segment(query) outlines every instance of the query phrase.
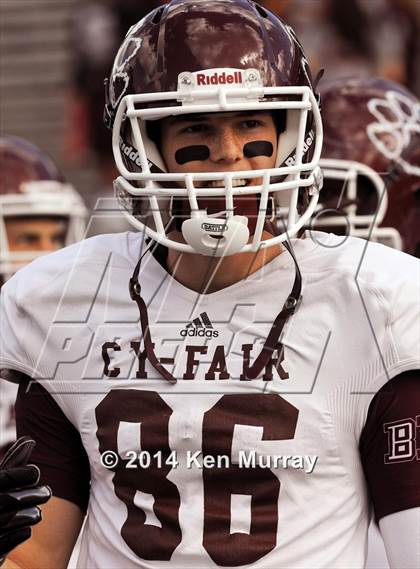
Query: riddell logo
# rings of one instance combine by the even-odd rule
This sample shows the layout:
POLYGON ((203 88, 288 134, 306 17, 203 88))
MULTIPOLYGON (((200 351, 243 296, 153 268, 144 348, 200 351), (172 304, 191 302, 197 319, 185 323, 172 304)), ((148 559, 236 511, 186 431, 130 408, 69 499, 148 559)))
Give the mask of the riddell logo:
POLYGON ((122 138, 120 136, 120 146, 122 153, 123 153, 133 162, 141 169, 142 167, 140 157, 138 151, 132 146, 124 142, 122 138))
MULTIPOLYGON (((314 132, 312 129, 308 134, 304 142, 303 147, 303 155, 305 155, 311 147, 314 140, 314 132)), ((294 166, 296 162, 296 152, 295 152, 285 160, 285 164, 288 166, 294 166)))
POLYGON ((241 71, 236 71, 232 73, 226 72, 217 73, 217 72, 210 74, 200 73, 196 74, 197 86, 214 85, 237 84, 243 84, 243 75, 241 71))
POLYGON ((206 312, 202 312, 200 316, 196 318, 186 326, 187 327, 179 332, 182 337, 206 337, 210 338, 212 337, 216 338, 219 336, 219 332, 213 328, 213 326, 206 312))

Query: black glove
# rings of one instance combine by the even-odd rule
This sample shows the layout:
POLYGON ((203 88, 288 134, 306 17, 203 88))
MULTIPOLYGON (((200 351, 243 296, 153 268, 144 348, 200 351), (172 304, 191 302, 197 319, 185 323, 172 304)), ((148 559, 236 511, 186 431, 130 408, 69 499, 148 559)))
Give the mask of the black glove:
POLYGON ((37 506, 48 501, 51 496, 51 490, 46 486, 39 486, 40 471, 36 465, 27 464, 36 442, 29 437, 20 437, 8 450, 0 463, 0 566, 8 553, 31 536, 31 526, 37 524, 41 519, 41 511, 37 506))

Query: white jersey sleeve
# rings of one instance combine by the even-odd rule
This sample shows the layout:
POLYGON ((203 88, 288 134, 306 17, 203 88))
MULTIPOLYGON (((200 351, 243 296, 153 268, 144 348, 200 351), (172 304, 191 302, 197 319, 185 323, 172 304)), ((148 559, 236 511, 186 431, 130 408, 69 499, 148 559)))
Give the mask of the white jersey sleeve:
POLYGON ((2 332, 0 342, 0 367, 20 371, 31 376, 34 368, 34 362, 27 347, 34 340, 34 336, 31 330, 31 320, 28 318, 24 308, 19 305, 18 294, 18 288, 19 278, 12 277, 2 288, 1 293, 1 320, 2 332))
POLYGON ((385 246, 374 243, 367 243, 361 240, 355 239, 350 243, 349 248, 354 250, 353 254, 344 257, 353 261, 354 279, 365 315, 371 329, 373 339, 377 346, 379 359, 389 380, 400 372, 420 368, 420 264, 418 259, 385 246), (380 313, 380 306, 386 316, 385 327, 381 320, 379 325, 375 312, 380 313), (370 303, 367 296, 376 296, 376 304, 370 303))
POLYGON ((392 374, 411 369, 420 368, 420 264, 418 259, 403 254, 396 256, 390 279, 393 283, 394 293, 391 306, 390 323, 398 364, 392 367, 392 374))
MULTIPOLYGON (((92 331, 90 326, 86 326, 87 315, 95 303, 95 294, 104 279, 104 271, 108 270, 114 274, 124 265, 127 252, 127 233, 115 235, 103 235, 91 238, 43 257, 39 258, 19 271, 1 288, 1 309, 2 329, 0 349, 0 368, 17 370, 32 378, 38 378, 44 380, 56 378, 59 366, 73 363, 86 353, 86 347, 92 339, 92 331)), ((136 248, 140 248, 141 237, 134 240, 136 248)))

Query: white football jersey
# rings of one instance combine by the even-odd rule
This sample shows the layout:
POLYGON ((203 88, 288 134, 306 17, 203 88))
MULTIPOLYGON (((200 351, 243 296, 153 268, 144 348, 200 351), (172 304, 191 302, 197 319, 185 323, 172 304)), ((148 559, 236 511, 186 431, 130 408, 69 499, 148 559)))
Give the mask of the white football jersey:
POLYGON ((292 258, 286 251, 246 279, 215 293, 200 295, 174 280, 149 252, 143 259, 139 280, 148 311, 151 336, 157 358, 178 379, 175 385, 162 378, 145 357, 137 306, 130 297, 128 283, 142 248, 142 236, 132 233, 95 237, 40 259, 16 274, 2 289, 4 327, 1 366, 19 370, 39 380, 80 433, 91 467, 91 492, 78 567, 172 569, 225 567, 282 568, 363 568, 370 509, 358 446, 370 402, 377 391, 391 378, 407 370, 419 368, 419 265, 416 259, 378 244, 316 232, 292 243, 303 276, 302 301, 296 313, 287 321, 277 354, 256 380, 246 380, 246 372, 258 354, 292 287, 295 274, 292 258))

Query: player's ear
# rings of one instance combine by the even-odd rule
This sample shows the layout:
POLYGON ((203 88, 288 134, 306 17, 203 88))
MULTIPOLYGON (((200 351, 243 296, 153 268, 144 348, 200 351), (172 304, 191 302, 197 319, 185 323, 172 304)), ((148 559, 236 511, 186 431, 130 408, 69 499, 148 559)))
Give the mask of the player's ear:
POLYGON ((276 110, 278 111, 273 111, 272 114, 277 133, 279 135, 285 131, 286 129, 286 116, 287 118, 286 110, 276 110))
POLYGON ((163 171, 167 171, 168 167, 164 152, 164 145, 163 145, 165 133, 164 122, 165 119, 161 119, 157 120, 152 120, 146 121, 144 126, 146 134, 152 144, 156 147, 155 152, 157 151, 159 154, 159 158, 160 168, 163 168, 163 171))
POLYGON ((147 121, 146 126, 146 130, 147 134, 151 141, 155 143, 160 153, 162 149, 161 147, 162 139, 162 120, 155 120, 153 121, 147 121))

